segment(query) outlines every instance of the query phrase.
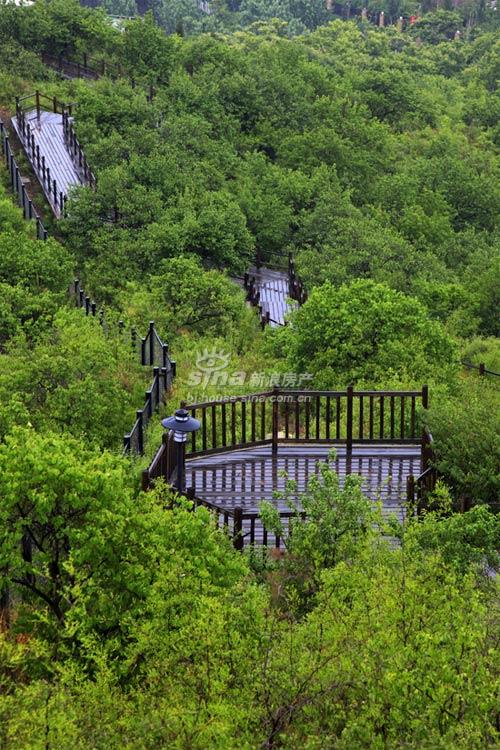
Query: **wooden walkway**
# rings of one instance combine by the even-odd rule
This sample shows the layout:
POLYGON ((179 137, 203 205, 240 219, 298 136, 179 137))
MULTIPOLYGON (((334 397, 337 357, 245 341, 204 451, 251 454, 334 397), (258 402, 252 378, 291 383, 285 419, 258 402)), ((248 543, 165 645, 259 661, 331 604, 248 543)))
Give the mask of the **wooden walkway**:
POLYGON ((36 175, 55 216, 60 219, 64 210, 64 198, 73 186, 85 184, 84 178, 70 152, 65 141, 62 114, 44 111, 40 111, 40 118, 34 109, 26 114, 30 126, 31 142, 27 143, 19 126, 17 117, 12 117, 12 123, 30 161, 32 168, 36 175), (50 176, 47 179, 47 170, 50 176))
POLYGON ((256 268, 252 267, 249 271, 249 276, 255 280, 255 286, 259 296, 259 305, 261 309, 262 317, 267 320, 272 327, 285 324, 286 317, 290 311, 297 307, 297 303, 290 300, 290 289, 289 274, 285 271, 275 270, 265 267, 256 268))
MULTIPOLYGON (((326 461, 332 446, 326 445, 302 444, 298 445, 280 445, 277 455, 273 456, 271 446, 267 445, 204 456, 189 458, 186 463, 186 486, 194 488, 195 495, 222 509, 230 510, 240 506, 244 513, 256 513, 262 500, 272 501, 280 511, 290 510, 282 499, 274 496, 284 491, 286 478, 281 475, 284 471, 288 478, 297 482, 297 495, 305 490, 309 479, 318 472, 318 461, 326 461)), ((341 487, 347 474, 357 474, 363 477, 362 490, 373 501, 381 500, 383 515, 395 514, 399 519, 403 518, 405 511, 407 475, 419 475, 422 467, 421 445, 368 445, 354 446, 350 456, 344 446, 336 446, 336 459, 330 464, 339 475, 341 487)), ((263 530, 259 520, 255 522, 255 541, 262 544, 263 530)), ((243 532, 248 536, 250 522, 243 517, 243 532)))

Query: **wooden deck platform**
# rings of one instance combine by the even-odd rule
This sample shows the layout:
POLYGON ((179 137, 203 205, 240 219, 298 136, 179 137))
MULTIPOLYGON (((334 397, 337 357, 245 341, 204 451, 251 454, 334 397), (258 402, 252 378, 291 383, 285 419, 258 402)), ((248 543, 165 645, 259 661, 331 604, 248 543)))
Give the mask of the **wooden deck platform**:
MULTIPOLYGON (((298 445, 279 445, 278 455, 273 455, 271 446, 267 445, 190 458, 186 461, 186 486, 194 488, 195 495, 223 509, 230 510, 241 506, 244 514, 258 512, 260 501, 267 500, 274 502, 281 512, 289 509, 283 499, 276 499, 275 493, 284 492, 286 480, 282 472, 297 483, 298 495, 306 489, 308 481, 318 470, 318 461, 326 461, 332 446, 326 445, 302 444, 298 445)), ((365 445, 354 446, 350 456, 344 446, 337 446, 335 459, 331 464, 339 475, 341 486, 349 472, 363 476, 362 490, 373 501, 381 500, 383 515, 395 514, 400 520, 404 517, 406 497, 406 479, 409 474, 418 475, 421 470, 421 445, 365 445)), ((258 520, 255 525, 255 538, 257 543, 262 542, 263 530, 258 520)), ((243 517, 243 532, 248 535, 250 522, 243 517)))
POLYGON ((39 118, 35 109, 25 114, 29 122, 32 139, 31 145, 26 143, 16 118, 12 117, 12 124, 22 144, 54 214, 58 219, 62 214, 61 196, 67 196, 71 187, 84 184, 84 180, 65 142, 63 126, 63 115, 41 110, 39 118), (45 161, 45 177, 37 156, 37 152, 45 161), (46 179, 46 168, 50 169, 50 181, 46 179), (57 185, 54 191, 54 179, 57 185))
POLYGON ((271 326, 284 325, 287 314, 298 305, 289 299, 290 293, 289 279, 288 272, 275 270, 264 267, 257 268, 253 267, 249 271, 250 276, 255 277, 255 282, 260 295, 260 304, 262 308, 262 314, 265 316, 269 311, 269 321, 271 326))

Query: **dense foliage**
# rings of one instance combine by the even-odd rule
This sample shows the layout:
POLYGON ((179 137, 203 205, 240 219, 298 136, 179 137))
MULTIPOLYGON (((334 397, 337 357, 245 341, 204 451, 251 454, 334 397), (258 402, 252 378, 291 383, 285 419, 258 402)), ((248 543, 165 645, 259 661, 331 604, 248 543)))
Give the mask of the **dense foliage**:
MULTIPOLYGON (((499 273, 498 43, 489 9, 472 3, 427 14, 404 34, 355 21, 330 23, 324 2, 213 3, 210 15, 182 0, 133 3, 128 0, 106 0, 102 6, 113 13, 154 12, 116 29, 103 12, 80 7, 74 0, 39 0, 27 7, 0 5, 0 100, 2 118, 9 119, 16 95, 39 88, 66 101, 77 101, 75 128, 98 180, 96 190, 75 189, 64 221, 49 223, 53 238, 40 243, 2 188, 0 201, 0 747, 17 748, 121 748, 337 750, 484 750, 498 743, 495 666, 498 547, 498 388, 493 378, 462 370, 460 358, 500 373, 498 301, 499 273), (433 435, 440 481, 420 518, 388 519, 366 497, 356 476, 343 484, 326 462, 298 500, 290 482, 282 499, 297 509, 290 534, 271 503, 260 508, 264 524, 283 538, 285 553, 236 552, 205 507, 196 509, 160 484, 148 494, 138 491, 138 463, 118 455, 150 377, 116 323, 121 316, 143 332, 151 318, 171 345, 179 373, 169 408, 193 389, 204 401, 210 394, 195 367, 214 355, 242 374, 308 373, 315 387, 430 387, 430 407, 425 416, 433 435), (284 327, 261 333, 236 281, 259 258, 283 266, 290 251, 310 296, 284 327), (61 80, 40 60, 40 53, 107 61, 109 74, 97 80, 61 80), (106 325, 74 308, 66 292, 76 273, 105 310, 106 325), (453 41, 456 26, 467 20, 469 31, 453 41)), ((412 3, 385 0, 369 10, 413 13, 412 3)))

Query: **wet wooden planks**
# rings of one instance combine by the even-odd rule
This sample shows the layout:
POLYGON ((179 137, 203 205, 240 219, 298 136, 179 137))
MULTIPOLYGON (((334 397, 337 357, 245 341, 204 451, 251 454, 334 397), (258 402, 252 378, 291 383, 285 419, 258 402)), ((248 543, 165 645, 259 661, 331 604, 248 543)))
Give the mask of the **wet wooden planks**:
POLYGON ((49 168, 51 183, 50 188, 32 149, 27 147, 19 130, 16 118, 11 119, 13 126, 27 154, 33 169, 42 187, 54 214, 58 218, 62 215, 61 194, 67 196, 71 187, 84 183, 66 145, 64 136, 62 115, 44 111, 40 112, 40 119, 36 115, 36 111, 28 113, 27 117, 34 139, 35 149, 38 145, 40 156, 45 157, 45 166, 49 168), (53 181, 57 182, 55 192, 53 181))
MULTIPOLYGON (((257 512, 262 499, 271 501, 282 511, 290 510, 285 499, 275 495, 285 491, 286 476, 297 483, 297 492, 291 495, 294 500, 306 489, 309 479, 318 472, 318 461, 326 461, 331 447, 327 445, 280 445, 278 455, 272 456, 271 445, 226 452, 221 454, 188 459, 186 466, 187 486, 194 487, 196 495, 222 508, 231 509, 242 506, 244 513, 257 512)), ((339 446, 331 465, 338 474, 342 486, 347 474, 359 474, 363 479, 362 490, 373 501, 381 500, 383 516, 394 514, 401 519, 405 512, 406 490, 406 477, 411 474, 418 475, 421 471, 421 456, 420 445, 353 446, 352 455, 347 453, 344 446, 339 446)), ((263 530, 260 521, 255 521, 256 542, 262 541, 263 530)), ((243 520, 244 533, 248 533, 250 521, 243 520)))
POLYGON ((288 272, 273 270, 266 267, 251 268, 249 274, 255 277, 256 284, 260 293, 260 303, 263 315, 269 312, 270 322, 270 326, 284 325, 287 314, 296 307, 296 303, 289 300, 290 290, 288 272))

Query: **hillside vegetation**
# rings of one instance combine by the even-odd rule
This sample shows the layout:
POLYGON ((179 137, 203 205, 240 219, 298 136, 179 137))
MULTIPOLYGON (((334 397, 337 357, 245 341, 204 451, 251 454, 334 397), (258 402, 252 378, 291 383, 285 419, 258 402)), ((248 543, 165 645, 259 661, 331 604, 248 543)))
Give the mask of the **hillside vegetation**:
MULTIPOLYGON (((495 702, 496 586, 498 527, 500 393, 495 379, 462 369, 463 359, 500 373, 498 291, 500 287, 498 39, 487 18, 465 39, 451 40, 440 29, 449 16, 425 17, 420 36, 352 21, 310 22, 307 33, 290 34, 277 19, 238 31, 229 22, 209 34, 167 35, 150 14, 115 29, 103 13, 67 0, 38 0, 30 7, 0 5, 0 107, 7 123, 17 97, 36 89, 75 103, 75 128, 97 179, 97 189, 74 189, 63 221, 47 220, 51 238, 40 243, 11 200, 4 164, 0 200, 0 583, 0 747, 10 748, 176 748, 184 750, 248 748, 478 750, 497 746, 498 715, 495 702), (387 523, 365 497, 355 476, 342 488, 327 464, 302 499, 310 518, 287 542, 286 556, 236 552, 208 514, 160 486, 148 494, 138 491, 138 470, 147 459, 122 458, 121 447, 150 379, 117 325, 121 317, 143 333, 152 318, 177 361, 178 376, 166 412, 188 395, 208 399, 215 390, 191 378, 199 356, 216 351, 235 371, 271 378, 287 373, 308 376, 311 387, 430 388, 427 422, 434 436, 440 482, 423 518, 387 523), (283 328, 261 331, 234 277, 241 277, 256 260, 284 267, 291 252, 309 297, 283 328), (109 75, 96 80, 64 80, 42 62, 41 54, 81 59, 83 54, 108 65, 109 75), (66 293, 75 276, 106 311, 106 328, 74 307, 66 293)), ((149 454, 155 449, 158 424, 147 442, 149 454)))

